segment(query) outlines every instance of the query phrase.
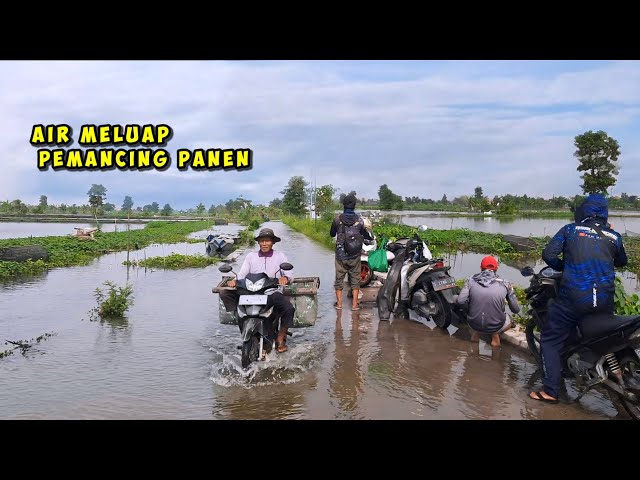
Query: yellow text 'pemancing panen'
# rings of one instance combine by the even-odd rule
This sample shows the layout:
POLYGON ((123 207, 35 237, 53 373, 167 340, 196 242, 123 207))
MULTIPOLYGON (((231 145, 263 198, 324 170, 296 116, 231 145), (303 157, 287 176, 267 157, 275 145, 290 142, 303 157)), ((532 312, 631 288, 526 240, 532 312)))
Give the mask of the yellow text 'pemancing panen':
POLYGON ((39 149, 38 154, 38 169, 42 171, 46 170, 51 166, 53 170, 110 170, 116 168, 120 170, 148 170, 152 169, 163 170, 169 167, 171 160, 170 154, 165 149, 135 149, 131 150, 119 149, 89 149, 85 150, 77 149, 39 149))

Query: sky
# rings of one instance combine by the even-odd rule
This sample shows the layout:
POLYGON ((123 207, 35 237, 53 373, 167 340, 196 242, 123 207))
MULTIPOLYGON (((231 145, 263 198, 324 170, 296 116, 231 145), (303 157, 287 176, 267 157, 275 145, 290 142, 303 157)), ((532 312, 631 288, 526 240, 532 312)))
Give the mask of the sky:
POLYGON ((578 161, 574 156, 574 137, 589 130, 603 130, 620 143, 620 172, 612 193, 640 194, 640 61, 426 61, 0 61, 0 201, 19 199, 28 204, 37 204, 41 195, 47 195, 49 204, 86 204, 92 183, 107 187, 106 200, 120 208, 125 196, 131 196, 135 207, 157 202, 178 209, 194 208, 201 201, 207 208, 241 196, 262 205, 278 198, 292 176, 301 176, 318 187, 331 183, 341 194, 354 190, 359 198, 376 198, 383 183, 400 196, 439 199, 473 194, 478 185, 487 196, 513 194, 545 197, 581 195, 578 161), (69 171, 37 168, 38 148, 29 142, 35 124, 66 124, 72 126, 76 143, 82 125, 170 125, 174 135, 165 147, 173 161, 164 171, 69 171), (252 166, 249 170, 178 171, 176 151, 180 149, 252 149, 252 166))

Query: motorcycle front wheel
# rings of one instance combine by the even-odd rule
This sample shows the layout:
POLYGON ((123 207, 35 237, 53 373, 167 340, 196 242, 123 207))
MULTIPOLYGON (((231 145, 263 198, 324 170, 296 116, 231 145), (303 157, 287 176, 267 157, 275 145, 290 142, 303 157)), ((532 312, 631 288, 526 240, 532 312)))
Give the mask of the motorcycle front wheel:
POLYGON ((257 334, 252 336, 249 340, 243 342, 242 348, 241 363, 243 369, 245 369, 253 362, 258 360, 259 352, 259 339, 257 334))

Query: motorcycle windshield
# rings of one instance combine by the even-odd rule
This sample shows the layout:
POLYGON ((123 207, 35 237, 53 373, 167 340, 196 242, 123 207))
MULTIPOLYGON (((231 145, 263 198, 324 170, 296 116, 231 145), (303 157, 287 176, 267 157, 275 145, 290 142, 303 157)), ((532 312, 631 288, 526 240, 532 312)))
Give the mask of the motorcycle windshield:
POLYGON ((264 292, 266 290, 272 288, 277 287, 278 282, 275 278, 270 278, 267 274, 262 272, 263 273, 249 273, 244 279, 238 280, 237 287, 241 294, 252 294, 264 292))

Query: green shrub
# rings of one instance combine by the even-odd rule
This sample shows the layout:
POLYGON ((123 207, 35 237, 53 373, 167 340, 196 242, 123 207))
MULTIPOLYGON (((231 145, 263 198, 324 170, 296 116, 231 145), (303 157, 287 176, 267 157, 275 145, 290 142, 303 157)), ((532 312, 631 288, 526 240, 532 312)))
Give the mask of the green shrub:
POLYGON ((124 314, 133 303, 132 295, 133 291, 133 286, 128 284, 124 287, 119 287, 109 280, 102 283, 107 287, 107 291, 103 292, 100 288, 96 288, 94 295, 98 303, 98 307, 96 309, 96 313, 101 317, 122 317, 124 314))

